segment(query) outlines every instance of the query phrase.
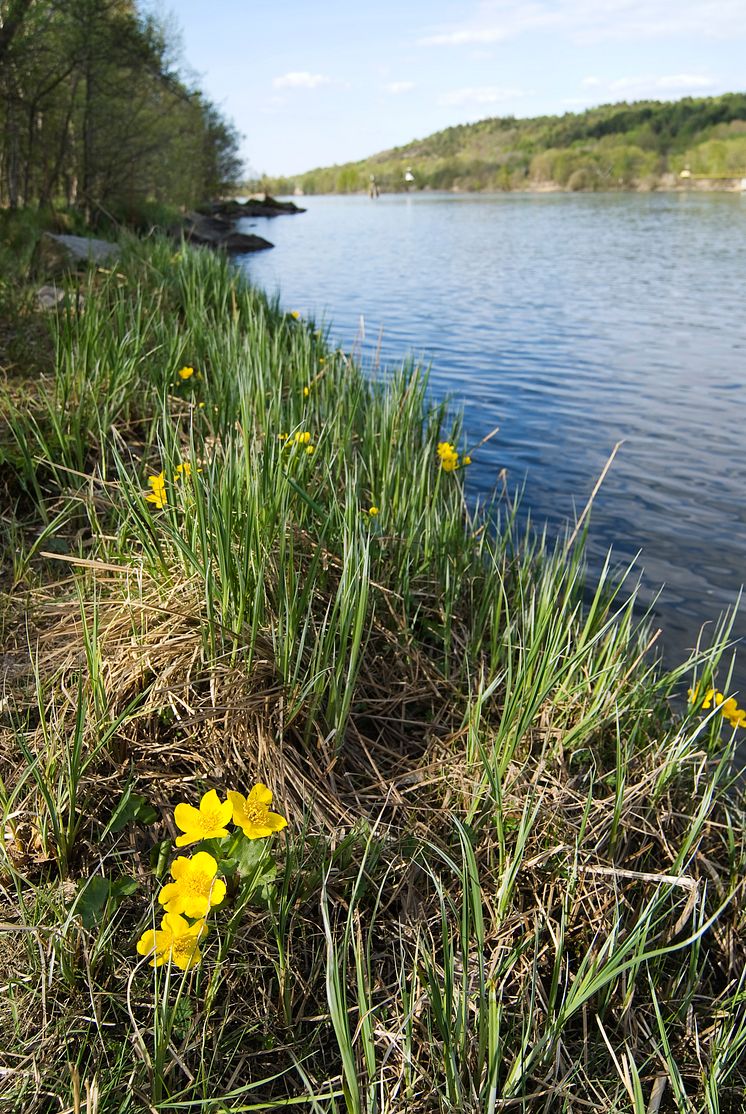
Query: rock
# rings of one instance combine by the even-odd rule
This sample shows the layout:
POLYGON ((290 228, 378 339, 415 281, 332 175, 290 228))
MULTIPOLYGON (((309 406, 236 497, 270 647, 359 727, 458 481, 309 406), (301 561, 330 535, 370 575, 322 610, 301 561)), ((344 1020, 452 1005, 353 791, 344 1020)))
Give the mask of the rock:
POLYGON ((205 216, 192 213, 186 215, 184 225, 180 232, 186 240, 193 244, 218 248, 233 252, 249 252, 268 249, 274 245, 260 236, 236 232, 233 223, 218 216, 205 216))
POLYGON ((53 284, 48 284, 40 287, 35 294, 35 308, 40 311, 46 311, 75 305, 78 310, 82 310, 84 303, 84 296, 79 292, 72 294, 53 284))
POLYGON ((35 292, 35 305, 38 310, 51 310, 58 306, 65 298, 65 291, 53 285, 44 285, 35 292))
POLYGON ((267 249, 273 247, 274 245, 262 237, 252 234, 248 234, 234 231, 228 234, 219 245, 229 252, 244 253, 267 249))
POLYGON ((243 202, 232 199, 215 202, 203 207, 203 211, 210 215, 232 219, 239 219, 245 217, 274 217, 280 215, 290 215, 307 211, 290 201, 282 203, 269 195, 265 194, 263 198, 250 198, 243 202))
POLYGON ((107 241, 86 237, 57 234, 46 232, 41 237, 34 252, 34 265, 38 272, 49 274, 55 274, 78 269, 83 265, 108 263, 120 253, 118 245, 107 241))
POLYGON ((184 226, 193 230, 198 235, 208 238, 212 236, 221 236, 231 231, 233 226, 231 222, 219 216, 208 216, 198 213, 187 213, 184 218, 184 226))

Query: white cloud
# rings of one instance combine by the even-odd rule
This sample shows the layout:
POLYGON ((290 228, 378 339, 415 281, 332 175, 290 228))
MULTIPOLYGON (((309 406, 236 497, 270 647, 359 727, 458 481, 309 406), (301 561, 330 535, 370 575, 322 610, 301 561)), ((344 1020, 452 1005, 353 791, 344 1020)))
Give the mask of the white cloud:
POLYGON ((442 106, 487 105, 501 104, 526 95, 525 91, 517 88, 506 88, 494 86, 484 86, 480 87, 468 87, 455 90, 442 94, 438 99, 438 104, 442 106))
POLYGON ((274 88, 280 89, 287 88, 295 88, 314 89, 331 83, 331 78, 321 74, 316 74, 305 71, 294 71, 274 78, 272 82, 274 88))
POLYGON ((595 76, 589 76, 582 79, 581 85, 585 87, 594 87, 598 86, 602 84, 601 79, 595 76))
POLYGON ((437 28, 417 40, 421 46, 460 46, 503 42, 530 31, 559 32, 578 42, 589 43, 605 39, 638 39, 695 35, 710 38, 729 38, 746 36, 746 4, 741 0, 678 0, 674 8, 669 0, 577 0, 531 0, 519 5, 513 0, 479 0, 473 15, 458 24, 437 28))
POLYGON ((398 95, 406 93, 415 88, 415 83, 411 81, 393 81, 384 86, 386 92, 393 95, 398 95))

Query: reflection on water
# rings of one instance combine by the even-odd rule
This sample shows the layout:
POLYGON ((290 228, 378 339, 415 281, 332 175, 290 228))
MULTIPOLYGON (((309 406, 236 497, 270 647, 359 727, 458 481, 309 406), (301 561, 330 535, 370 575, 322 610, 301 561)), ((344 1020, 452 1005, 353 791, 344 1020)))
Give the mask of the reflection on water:
MULTIPOLYGON (((497 424, 501 433, 478 453, 468 479, 471 493, 488 494, 504 466, 515 485, 525 484, 525 507, 556 530, 581 510, 616 440, 625 441, 594 505, 589 553, 596 566, 611 543, 619 561, 632 560, 639 551, 646 603, 665 585, 654 607, 655 621, 664 628, 664 658, 673 664, 695 643, 700 626, 734 604, 746 572, 746 198, 735 195, 417 195, 380 198, 308 198, 306 215, 249 222, 276 244, 275 250, 243 259, 248 275, 269 292, 279 290, 283 305, 328 321, 333 339, 350 349, 364 324, 363 354, 371 360, 380 342, 382 362, 393 365, 409 352, 432 362, 432 391, 452 395, 464 409, 468 439, 473 445, 497 424)), ((746 615, 737 617, 737 635, 746 636, 746 615)))

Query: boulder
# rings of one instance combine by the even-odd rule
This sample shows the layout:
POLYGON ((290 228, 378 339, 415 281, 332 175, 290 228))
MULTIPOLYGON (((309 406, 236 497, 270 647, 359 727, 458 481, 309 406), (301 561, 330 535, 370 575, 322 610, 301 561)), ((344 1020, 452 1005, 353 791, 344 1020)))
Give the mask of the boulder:
POLYGON ((259 236, 236 232, 233 223, 218 216, 206 216, 192 213, 187 215, 180 233, 188 241, 193 244, 223 249, 230 252, 239 252, 243 253, 267 249, 273 246, 270 242, 259 236))
POLYGON ((34 296, 35 308, 40 311, 48 311, 58 308, 65 308, 76 307, 79 311, 83 309, 85 299, 81 292, 71 293, 53 284, 45 284, 36 291, 34 296))
POLYGON ((76 270, 91 263, 97 265, 110 262, 118 256, 119 248, 117 244, 102 240, 88 237, 57 234, 46 232, 41 236, 34 253, 34 266, 38 273, 56 274, 71 270, 76 270))
POLYGON ((248 234, 234 231, 228 234, 221 242, 220 246, 229 252, 240 253, 244 253, 263 250, 273 247, 273 244, 261 237, 253 234, 248 234))
POLYGON ((39 310, 50 310, 56 308, 65 298, 65 291, 57 286, 48 284, 40 287, 35 294, 35 307, 39 310))

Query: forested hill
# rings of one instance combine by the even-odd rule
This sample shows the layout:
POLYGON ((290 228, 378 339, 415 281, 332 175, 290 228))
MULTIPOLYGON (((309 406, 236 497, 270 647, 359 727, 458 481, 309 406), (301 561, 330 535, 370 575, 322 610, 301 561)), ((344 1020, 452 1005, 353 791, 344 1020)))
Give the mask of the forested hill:
POLYGON ((746 176, 746 92, 706 98, 687 98, 674 102, 651 101, 605 105, 579 113, 523 119, 499 117, 450 128, 358 162, 313 170, 293 178, 266 180, 264 184, 275 192, 291 192, 296 186, 306 193, 353 192, 366 189, 373 174, 383 191, 404 189, 404 174, 411 168, 416 188, 447 189, 509 189, 562 187, 572 189, 649 188, 677 180, 681 171, 689 170, 694 181, 699 175, 722 178, 746 176))

